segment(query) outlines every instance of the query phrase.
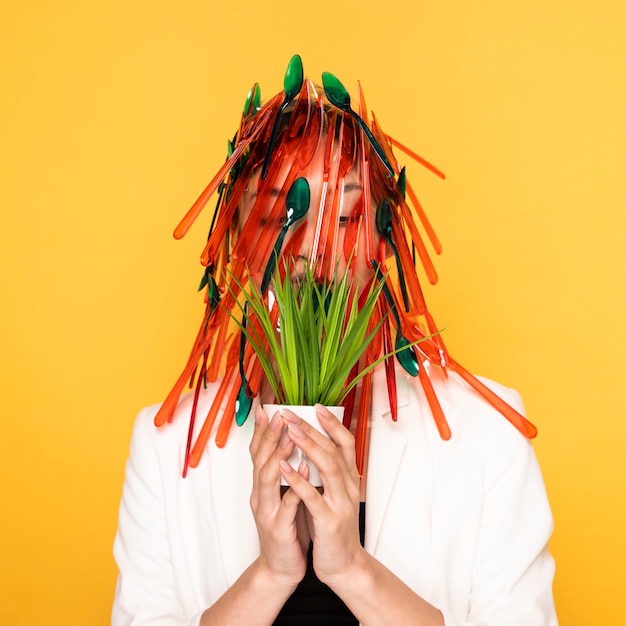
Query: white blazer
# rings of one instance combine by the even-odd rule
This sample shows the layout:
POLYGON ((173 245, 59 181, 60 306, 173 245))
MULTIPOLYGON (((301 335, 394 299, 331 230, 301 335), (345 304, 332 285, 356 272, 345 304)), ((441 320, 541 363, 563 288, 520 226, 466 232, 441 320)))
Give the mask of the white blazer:
MULTIPOLYGON (((440 440, 419 382, 401 374, 398 378, 398 421, 391 421, 383 369, 374 374, 367 495, 365 548, 421 596, 443 611, 446 626, 557 626, 552 594, 554 563, 546 548, 552 529, 552 519, 536 457, 528 441, 453 373, 446 382, 440 374, 433 382, 452 431, 451 441, 440 440)), ((258 537, 249 504, 252 482, 252 466, 248 449, 253 427, 252 417, 240 428, 233 426, 226 448, 218 449, 212 441, 198 468, 191 469, 184 480, 181 475, 192 396, 182 398, 174 422, 158 431, 152 424, 158 405, 143 410, 136 420, 127 467, 114 550, 119 572, 111 625, 196 626, 203 611, 228 589, 259 553, 258 537)), ((518 393, 489 381, 484 382, 518 410, 523 411, 518 393)), ((198 422, 202 422, 216 389, 215 384, 200 395, 198 422)))

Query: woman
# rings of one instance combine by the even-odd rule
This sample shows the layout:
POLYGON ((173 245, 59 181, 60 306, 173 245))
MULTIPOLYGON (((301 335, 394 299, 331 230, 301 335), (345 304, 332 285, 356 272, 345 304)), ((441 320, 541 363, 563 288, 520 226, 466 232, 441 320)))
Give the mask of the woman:
POLYGON ((238 376, 251 371, 238 362, 238 339, 230 340, 228 309, 234 309, 227 287, 244 280, 246 270, 254 282, 265 283, 272 254, 295 259, 294 273, 302 263, 314 264, 322 279, 336 268, 368 281, 391 253, 400 278, 393 282, 392 304, 409 339, 422 337, 436 328, 422 297, 405 233, 409 233, 431 280, 436 278, 403 196, 407 190, 436 249, 439 245, 391 151, 391 142, 374 120, 365 128, 367 113, 360 92, 358 114, 351 109, 342 85, 331 75, 324 75, 324 94, 303 78, 299 57, 293 57, 286 74, 284 92, 260 108, 256 86, 249 97, 230 157, 174 234, 181 237, 214 191, 219 191, 218 207, 203 259, 206 269, 202 284, 207 290, 206 313, 188 365, 164 404, 143 410, 135 424, 114 552, 120 569, 112 625, 302 624, 541 625, 556 625, 551 589, 554 567, 547 549, 552 520, 536 458, 527 439, 536 433, 523 416, 519 395, 494 383, 475 379, 450 356, 439 336, 423 343, 415 354, 419 377, 379 367, 349 404, 344 426, 323 406, 316 407, 326 438, 288 410, 268 416, 261 404, 272 399, 261 388, 238 376), (307 178, 311 194, 309 212, 294 218, 285 199, 296 176, 307 178), (323 490, 310 486, 305 462, 296 471, 285 461, 298 446, 321 472, 323 490), (196 391, 180 398, 182 389, 197 370, 196 391), (242 426, 230 430, 234 412, 242 426), (290 488, 281 491, 281 477, 290 488), (195 416, 208 416, 202 425, 195 416))

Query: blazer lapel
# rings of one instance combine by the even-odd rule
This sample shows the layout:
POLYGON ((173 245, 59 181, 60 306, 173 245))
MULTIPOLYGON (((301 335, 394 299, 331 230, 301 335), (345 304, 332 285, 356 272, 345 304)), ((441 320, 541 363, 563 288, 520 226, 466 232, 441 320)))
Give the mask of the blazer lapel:
MULTIPOLYGON (((384 369, 379 368, 374 372, 372 395, 373 400, 370 421, 369 435, 370 439, 367 475, 366 499, 365 550, 375 555, 389 500, 393 492, 397 473, 400 467, 407 443, 405 434, 392 426, 384 369)), ((408 404, 408 393, 405 385, 399 384, 397 388, 398 409, 408 404)))
MULTIPOLYGON (((430 597, 434 549, 433 544, 434 503, 433 496, 437 491, 434 469, 438 450, 451 443, 440 440, 425 396, 419 381, 399 372, 397 378, 398 402, 398 422, 392 422, 389 410, 384 375, 379 381, 375 392, 380 404, 373 407, 371 425, 370 462, 368 472, 365 548, 412 588, 425 597, 430 597), (419 555, 419 558, 407 558, 407 555, 419 555)), ((447 381, 436 371, 431 373, 431 379, 437 387, 437 393, 447 416, 452 414, 447 381)))
POLYGON ((248 418, 242 427, 233 425, 225 449, 219 449, 212 438, 207 455, 210 465, 210 492, 207 496, 211 502, 210 506, 219 540, 222 565, 227 586, 230 587, 259 554, 259 544, 258 535, 249 502, 252 489, 253 473, 249 447, 254 427, 253 414, 258 404, 258 400, 254 401, 248 418))

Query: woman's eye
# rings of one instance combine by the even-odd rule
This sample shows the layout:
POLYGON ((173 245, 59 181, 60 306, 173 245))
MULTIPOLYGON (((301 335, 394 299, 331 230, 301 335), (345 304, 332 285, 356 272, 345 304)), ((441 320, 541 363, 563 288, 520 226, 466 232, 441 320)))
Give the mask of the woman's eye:
POLYGON ((284 215, 283 217, 276 219, 271 220, 264 217, 259 222, 259 227, 263 228, 266 227, 276 228, 280 228, 284 225, 286 221, 286 217, 284 215))

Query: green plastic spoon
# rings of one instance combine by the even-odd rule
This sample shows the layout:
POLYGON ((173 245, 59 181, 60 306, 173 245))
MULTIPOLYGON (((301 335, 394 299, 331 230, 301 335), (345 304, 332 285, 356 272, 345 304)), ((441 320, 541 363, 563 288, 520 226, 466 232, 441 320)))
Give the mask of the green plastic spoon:
MULTIPOLYGON (((241 380, 241 384, 235 404, 235 417, 237 425, 240 426, 245 422, 250 410, 252 402, 250 395, 248 381, 245 375, 244 362, 245 347, 246 343, 245 334, 242 329, 240 341, 239 358, 239 371, 241 380)), ((244 330, 247 324, 248 304, 247 301, 244 306, 242 325, 244 330)))
POLYGON ((284 79, 284 98, 275 118, 263 166, 261 177, 264 180, 267 174, 271 158, 273 152, 279 125, 283 112, 292 100, 297 96, 301 89, 304 81, 302 61, 300 55, 294 55, 290 61, 287 68, 284 79))
POLYGON ((328 99, 333 105, 352 116, 357 122, 368 138, 374 150, 386 168, 393 177, 395 174, 393 167, 380 145, 371 132, 364 120, 351 107, 350 95, 339 79, 331 73, 325 71, 322 75, 322 80, 325 92, 328 99))
POLYGON ((396 358, 405 371, 411 376, 416 377, 419 373, 419 364, 410 342, 402 333, 402 328, 400 318, 394 302, 393 297, 384 279, 378 263, 373 259, 371 263, 375 270, 377 279, 382 282, 382 290, 387 302, 396 322, 396 338, 395 342, 396 358))
POLYGON ((409 311, 409 301, 404 274, 400 260, 399 254, 395 243, 392 237, 392 218, 391 207, 387 198, 383 198, 378 205, 376 213, 376 225, 379 232, 392 249, 396 258, 396 263, 401 290, 406 311, 409 311))
MULTIPOLYGON (((310 189, 306 178, 300 177, 294 181, 287 193, 286 200, 286 219, 277 238, 264 273, 261 286, 261 293, 265 294, 275 270, 277 261, 288 229, 298 220, 306 215, 310 202, 310 189)), ((246 340, 244 331, 242 332, 240 341, 239 358, 239 369, 241 384, 238 394, 235 407, 235 415, 236 423, 240 426, 244 424, 249 413, 252 401, 249 394, 248 383, 244 369, 244 359, 246 340)), ((245 304, 242 326, 246 328, 248 304, 245 304)))
POLYGON ((309 208, 310 200, 310 188, 306 178, 300 177, 294 181, 287 193, 286 198, 286 219, 277 238, 264 273, 261 285, 261 293, 265 294, 276 267, 276 263, 288 230, 296 221, 305 216, 309 208))

